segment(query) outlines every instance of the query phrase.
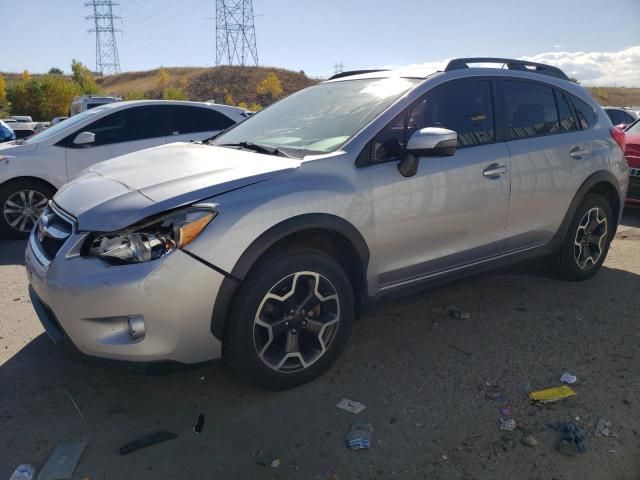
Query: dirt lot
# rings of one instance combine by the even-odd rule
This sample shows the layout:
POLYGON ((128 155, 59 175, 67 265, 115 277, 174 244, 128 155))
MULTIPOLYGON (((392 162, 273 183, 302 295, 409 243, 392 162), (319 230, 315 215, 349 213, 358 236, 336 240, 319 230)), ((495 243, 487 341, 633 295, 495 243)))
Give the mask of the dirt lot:
POLYGON ((540 261, 485 275, 387 305, 356 322, 350 345, 331 371, 316 382, 285 393, 262 392, 242 382, 220 364, 162 376, 147 376, 98 367, 66 358, 46 337, 29 304, 22 261, 23 242, 0 242, 0 479, 8 478, 16 464, 31 462, 41 468, 56 444, 83 441, 89 442, 76 471, 77 478, 106 479, 186 478, 229 479, 540 479, 640 479, 640 212, 627 213, 601 274, 587 283, 566 283, 553 279, 540 261), (559 436, 547 423, 575 419, 591 432, 598 417, 609 419, 614 437, 598 438, 589 433, 586 439, 587 453, 573 457, 562 455, 553 448, 559 436), (526 391, 554 385, 565 370, 577 375, 576 397, 545 407, 530 404, 526 391), (344 435, 355 420, 374 423, 373 447, 367 451, 348 451, 344 445, 344 435), (157 429, 176 432, 179 438, 126 456, 118 455, 119 446, 157 429), (485 394, 499 393, 509 404, 520 429, 512 433, 499 431, 501 404, 485 394), (334 407, 343 396, 362 402, 367 409, 357 416, 334 407), (471 319, 454 319, 433 311, 452 304, 471 313, 471 319), (201 435, 194 433, 191 427, 200 412, 207 418, 201 435), (525 431, 533 434, 540 444, 532 448, 519 443, 525 431), (259 465, 277 458, 283 462, 276 469, 259 465), (76 410, 70 398, 74 399, 83 415, 76 410))

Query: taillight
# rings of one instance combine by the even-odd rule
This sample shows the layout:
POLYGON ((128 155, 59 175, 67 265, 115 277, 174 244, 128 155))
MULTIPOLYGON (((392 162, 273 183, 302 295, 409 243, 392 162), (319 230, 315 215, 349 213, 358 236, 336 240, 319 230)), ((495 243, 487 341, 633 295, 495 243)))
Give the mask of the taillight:
POLYGON ((624 152, 625 144, 625 135, 624 131, 614 127, 613 127, 609 129, 612 137, 620 147, 624 152))

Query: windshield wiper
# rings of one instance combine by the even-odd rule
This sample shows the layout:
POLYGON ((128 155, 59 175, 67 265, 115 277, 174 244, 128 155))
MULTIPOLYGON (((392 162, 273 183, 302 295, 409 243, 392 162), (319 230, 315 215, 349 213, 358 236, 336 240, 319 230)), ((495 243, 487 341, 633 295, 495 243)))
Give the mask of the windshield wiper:
POLYGON ((291 156, 280 150, 278 148, 257 144, 256 143, 243 141, 244 142, 220 144, 219 146, 224 147, 239 147, 243 149, 249 150, 264 154, 278 156, 282 156, 286 157, 291 158, 291 156))

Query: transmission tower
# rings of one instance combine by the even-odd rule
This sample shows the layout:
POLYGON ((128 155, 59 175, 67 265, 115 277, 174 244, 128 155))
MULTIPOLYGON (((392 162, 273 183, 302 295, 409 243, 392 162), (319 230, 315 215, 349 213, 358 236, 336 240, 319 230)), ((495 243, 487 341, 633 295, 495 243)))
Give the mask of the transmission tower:
POLYGON ((111 0, 93 0, 85 3, 85 7, 90 7, 94 13, 84 18, 94 21, 94 28, 87 30, 91 33, 95 33, 96 37, 96 71, 103 75, 120 73, 120 65, 116 41, 115 33, 122 31, 114 28, 114 21, 122 18, 113 15, 113 7, 119 5, 111 0))
POLYGON ((253 4, 252 0, 216 0, 216 64, 240 65, 244 66, 248 63, 258 64, 258 56, 254 23, 253 4))

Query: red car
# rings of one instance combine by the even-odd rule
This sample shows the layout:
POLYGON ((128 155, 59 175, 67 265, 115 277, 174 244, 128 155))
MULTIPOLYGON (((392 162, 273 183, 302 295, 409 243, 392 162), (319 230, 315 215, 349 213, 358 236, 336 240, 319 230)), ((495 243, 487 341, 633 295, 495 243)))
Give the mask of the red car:
POLYGON ((627 206, 640 208, 640 120, 637 120, 625 130, 624 151, 630 167, 630 177, 629 188, 626 203, 627 206))

